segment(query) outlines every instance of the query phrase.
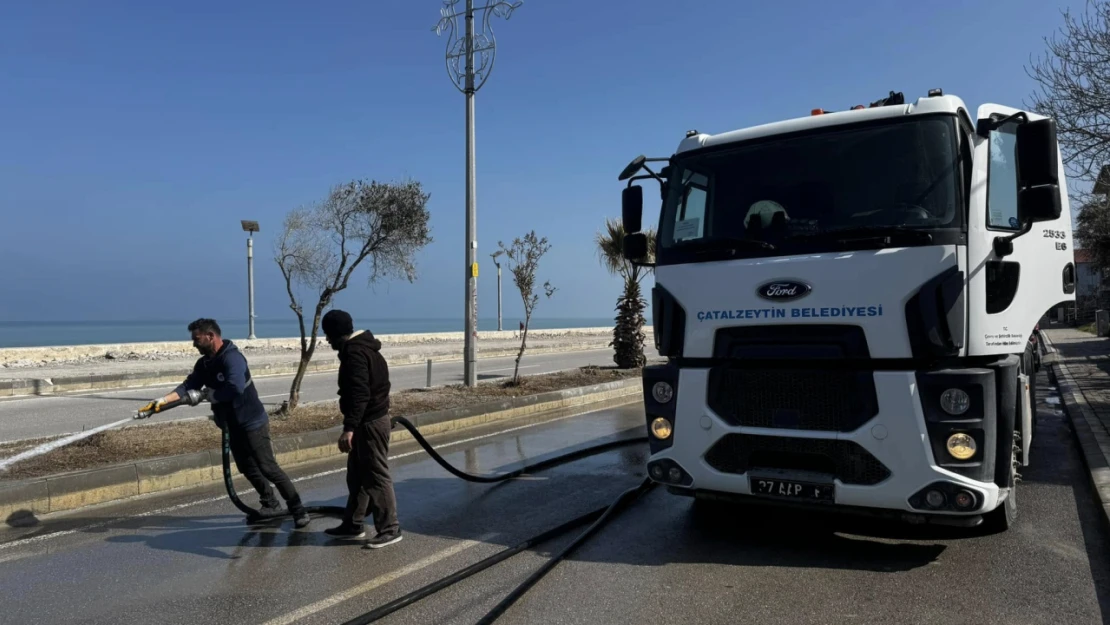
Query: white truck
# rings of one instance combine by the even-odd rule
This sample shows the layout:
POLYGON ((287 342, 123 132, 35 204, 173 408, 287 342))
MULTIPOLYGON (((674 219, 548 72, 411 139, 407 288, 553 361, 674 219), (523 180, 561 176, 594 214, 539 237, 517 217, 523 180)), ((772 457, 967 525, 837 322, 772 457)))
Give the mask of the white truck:
POLYGON ((643 393, 650 444, 648 474, 674 494, 873 514, 904 520, 1006 530, 1016 521, 1018 470, 1027 463, 1034 430, 1035 376, 1029 338, 1042 314, 1058 303, 1074 301, 1075 278, 1070 211, 1054 121, 1030 112, 993 104, 981 105, 973 118, 962 100, 935 89, 911 104, 899 93, 836 113, 814 108, 811 115, 714 135, 690 131, 670 158, 635 158, 620 176, 626 259, 655 267, 652 305, 655 345, 666 364, 644 368, 643 393), (642 225, 643 187, 632 183, 650 178, 660 183, 662 202, 652 263, 642 225), (666 161, 659 173, 651 170, 650 161, 666 161))

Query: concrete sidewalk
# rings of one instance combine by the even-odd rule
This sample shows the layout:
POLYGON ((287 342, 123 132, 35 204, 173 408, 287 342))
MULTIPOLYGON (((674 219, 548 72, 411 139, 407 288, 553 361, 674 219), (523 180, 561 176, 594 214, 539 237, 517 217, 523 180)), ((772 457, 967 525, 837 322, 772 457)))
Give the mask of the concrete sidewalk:
POLYGON ((1061 398, 1083 452, 1084 458, 1106 522, 1110 524, 1110 340, 1071 328, 1042 329, 1049 354, 1044 361, 1059 389, 1061 398))

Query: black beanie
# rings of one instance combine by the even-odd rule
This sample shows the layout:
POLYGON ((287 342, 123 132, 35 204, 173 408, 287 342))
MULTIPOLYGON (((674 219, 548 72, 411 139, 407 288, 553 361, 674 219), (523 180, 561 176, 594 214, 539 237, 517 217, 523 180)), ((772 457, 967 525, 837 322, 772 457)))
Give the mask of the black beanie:
POLYGON ((325 335, 334 337, 350 335, 354 330, 352 317, 347 312, 337 309, 333 309, 324 315, 322 320, 321 327, 325 335))

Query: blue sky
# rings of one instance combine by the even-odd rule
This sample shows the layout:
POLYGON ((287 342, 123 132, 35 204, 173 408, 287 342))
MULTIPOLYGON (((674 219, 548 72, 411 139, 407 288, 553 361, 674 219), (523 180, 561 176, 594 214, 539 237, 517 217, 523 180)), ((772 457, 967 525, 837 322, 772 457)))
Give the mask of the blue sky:
MULTIPOLYGON (((330 186, 352 179, 420 179, 429 193, 434 243, 419 255, 420 278, 416 284, 355 282, 336 302, 361 317, 462 317, 464 249, 464 102, 443 67, 446 39, 432 32, 441 4, 438 0, 309 3, 286 1, 195 2, 8 2, 0 12, 0 321, 237 318, 246 316, 245 237, 238 220, 259 219, 263 230, 256 239, 256 313, 261 319, 291 316, 272 252, 273 237, 286 211, 325 196, 330 186)), ((561 289, 535 313, 542 317, 610 316, 621 285, 597 263, 592 238, 607 216, 619 216, 620 170, 635 155, 668 156, 689 128, 713 133, 805 114, 814 107, 842 109, 899 91, 914 99, 936 86, 964 98, 973 109, 985 101, 1021 106, 1035 87, 1024 71, 1061 23, 1061 4, 1044 0, 858 3, 623 0, 529 0, 507 21, 494 19, 499 51, 492 77, 476 97, 480 317, 496 315, 495 275, 489 257, 498 243, 535 229, 553 243, 538 275, 561 289)), ((505 315, 518 316, 521 301, 505 275, 505 315)))

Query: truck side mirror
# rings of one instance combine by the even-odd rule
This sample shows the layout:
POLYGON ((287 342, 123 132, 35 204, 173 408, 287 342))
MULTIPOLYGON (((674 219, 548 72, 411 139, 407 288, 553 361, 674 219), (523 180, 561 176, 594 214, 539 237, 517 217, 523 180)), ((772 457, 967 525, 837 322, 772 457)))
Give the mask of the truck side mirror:
POLYGON ((642 227, 643 193, 641 186, 629 186, 624 189, 622 193, 622 223, 626 233, 636 233, 640 231, 642 227))
POLYGON ((1017 198, 1019 220, 1025 224, 1048 221, 1054 221, 1060 217, 1062 210, 1059 186, 1055 184, 1049 184, 1021 189, 1017 198))
POLYGON ((1019 183, 1022 187, 1032 187, 1055 184, 1059 185, 1058 170, 1059 169, 1056 126, 1054 119, 1043 119, 1018 125, 1016 131, 1016 151, 1018 155, 1019 183))
POLYGON ((1059 184, 1059 165, 1056 126, 1054 119, 1043 119, 1018 125, 1016 132, 1016 148, 1019 179, 1018 213, 1021 223, 1052 221, 1059 218, 1062 211, 1059 184))
POLYGON ((639 261, 645 258, 648 252, 647 237, 644 233, 640 233, 626 234, 623 239, 623 255, 626 260, 633 261, 639 261))

